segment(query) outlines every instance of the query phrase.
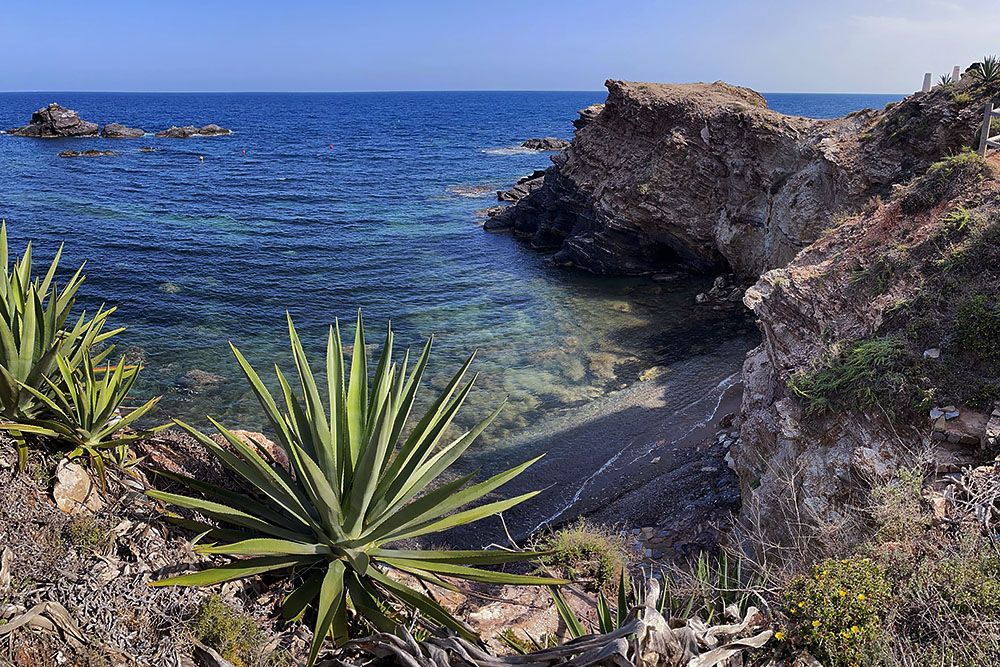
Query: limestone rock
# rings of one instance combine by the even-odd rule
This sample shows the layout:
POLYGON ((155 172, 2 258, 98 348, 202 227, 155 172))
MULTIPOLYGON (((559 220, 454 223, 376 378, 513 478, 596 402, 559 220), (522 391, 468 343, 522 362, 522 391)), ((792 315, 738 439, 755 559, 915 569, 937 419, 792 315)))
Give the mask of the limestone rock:
POLYGON ((191 369, 179 377, 176 381, 176 386, 181 392, 191 394, 196 394, 215 387, 225 381, 224 377, 217 374, 199 369, 191 369))
POLYGON ((979 445, 986 432, 988 417, 984 414, 969 410, 961 411, 957 410, 949 411, 945 408, 946 412, 933 423, 932 433, 935 440, 974 447, 979 445), (948 415, 954 415, 951 419, 948 415))
POLYGON ((117 123, 109 123, 104 126, 101 131, 101 136, 108 138, 138 138, 144 136, 145 132, 143 129, 130 127, 117 123))
POLYGON ((63 459, 58 465, 56 471, 56 479, 53 490, 53 497, 59 509, 68 514, 72 514, 83 511, 96 512, 100 510, 104 504, 98 487, 91 476, 83 466, 63 459))
POLYGON ((52 103, 32 113, 29 125, 8 130, 7 133, 15 136, 45 138, 70 137, 90 137, 98 135, 98 124, 81 120, 76 111, 62 107, 57 103, 52 103))
POLYGON ((159 138, 182 138, 203 137, 218 136, 231 134, 231 130, 227 129, 215 124, 211 124, 200 127, 191 125, 185 126, 173 126, 154 135, 159 138))

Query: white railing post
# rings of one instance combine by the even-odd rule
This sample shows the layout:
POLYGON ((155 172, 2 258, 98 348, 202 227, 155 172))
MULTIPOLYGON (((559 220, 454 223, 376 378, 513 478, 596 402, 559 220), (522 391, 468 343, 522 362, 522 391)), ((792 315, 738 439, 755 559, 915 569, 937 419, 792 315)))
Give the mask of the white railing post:
POLYGON ((993 99, 986 101, 978 151, 979 155, 985 157, 989 143, 993 114, 993 99))
POLYGON ((928 72, 929 73, 925 73, 921 92, 925 93, 930 91, 932 78, 932 73, 928 72))
POLYGON ((960 66, 955 65, 952 71, 952 75, 951 77, 952 83, 958 83, 961 81, 962 75, 960 66))

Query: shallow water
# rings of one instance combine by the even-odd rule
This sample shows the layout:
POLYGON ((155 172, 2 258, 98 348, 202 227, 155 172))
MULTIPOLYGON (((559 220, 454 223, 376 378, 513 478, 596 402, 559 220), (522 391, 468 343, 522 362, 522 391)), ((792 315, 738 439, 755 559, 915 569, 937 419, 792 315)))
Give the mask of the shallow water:
MULTIPOLYGON (((117 322, 129 325, 121 345, 142 348, 147 363, 137 398, 163 393, 159 414, 201 422, 207 413, 241 428, 260 429, 260 416, 225 345, 234 340, 263 372, 277 361, 288 367, 283 313, 291 312, 310 351, 319 354, 328 324, 364 308, 372 341, 379 339, 385 320, 391 317, 400 343, 418 346, 429 334, 437 334, 432 385, 478 347, 479 388, 471 398, 470 420, 508 394, 510 404, 483 442, 486 449, 503 445, 531 428, 636 379, 647 368, 694 357, 747 332, 747 324, 692 302, 711 280, 696 278, 669 286, 642 279, 607 279, 555 267, 508 237, 485 234, 474 211, 492 204, 496 190, 549 163, 547 155, 517 148, 522 139, 544 136, 571 137, 576 110, 604 99, 604 93, 483 93, 301 94, 134 94, 46 93, 0 94, 0 128, 24 124, 33 110, 55 100, 97 123, 116 121, 155 131, 171 125, 217 123, 235 130, 232 136, 211 138, 114 140, 84 139, 39 141, 0 135, 0 216, 7 219, 15 248, 34 238, 38 257, 47 258, 65 240, 65 267, 88 260, 84 305, 118 304, 117 322), (178 388, 178 378, 193 368, 220 375, 223 382, 192 394, 178 388), (116 157, 63 159, 56 153, 68 149, 116 149, 116 157)), ((850 111, 871 101, 817 99, 817 115, 850 111)), ((803 114, 801 98, 795 97, 794 112, 803 114)))

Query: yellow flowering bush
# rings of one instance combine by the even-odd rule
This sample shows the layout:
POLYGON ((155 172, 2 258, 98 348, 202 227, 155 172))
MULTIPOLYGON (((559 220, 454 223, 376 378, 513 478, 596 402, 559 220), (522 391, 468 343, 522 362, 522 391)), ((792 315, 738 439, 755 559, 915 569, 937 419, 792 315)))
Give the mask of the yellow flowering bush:
POLYGON ((891 588, 883 567, 869 558, 854 558, 845 560, 826 560, 816 564, 811 576, 801 576, 791 580, 784 593, 784 603, 788 624, 781 636, 794 646, 806 649, 828 667, 845 667, 868 664, 883 644, 886 630, 884 624, 891 597, 891 588))

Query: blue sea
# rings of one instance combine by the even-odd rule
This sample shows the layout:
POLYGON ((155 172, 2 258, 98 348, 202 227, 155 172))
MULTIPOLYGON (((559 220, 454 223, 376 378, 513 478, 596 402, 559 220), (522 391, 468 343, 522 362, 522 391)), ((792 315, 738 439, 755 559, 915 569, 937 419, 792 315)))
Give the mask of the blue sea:
MULTIPOLYGON (((259 429, 261 421, 226 344, 233 340, 264 373, 276 362, 289 367, 284 314, 290 311, 311 351, 319 355, 328 325, 336 318, 350 321, 362 307, 374 343, 390 318, 401 343, 417 347, 431 333, 437 337, 431 384, 439 384, 466 354, 478 349, 479 388, 470 401, 470 418, 507 395, 511 401, 484 445, 492 448, 523 435, 541 422, 634 383, 645 369, 708 353, 724 341, 752 334, 752 323, 694 304, 694 295, 710 286, 710 277, 663 285, 644 278, 614 279, 549 266, 543 256, 507 236, 484 233, 477 211, 494 203, 495 193, 528 172, 550 165, 549 155, 517 148, 525 138, 548 136, 571 138, 576 110, 604 100, 604 92, 473 92, 301 94, 143 94, 48 92, 0 94, 0 129, 23 125, 35 109, 56 101, 95 123, 120 122, 154 132, 172 125, 217 123, 234 130, 231 136, 182 140, 153 138, 37 140, 0 135, 0 212, 16 249, 33 239, 37 259, 50 258, 63 241, 65 268, 88 261, 81 305, 117 304, 115 322, 129 326, 119 344, 146 359, 137 399, 162 393, 159 418, 178 417, 201 423, 209 413, 236 427, 259 429), (193 368, 220 376, 221 381, 193 392, 180 379, 193 368), (62 149, 118 150, 117 157, 66 159, 56 156, 62 149)), ((780 112, 832 118, 865 107, 880 107, 899 96, 773 94, 767 100, 780 112)))

